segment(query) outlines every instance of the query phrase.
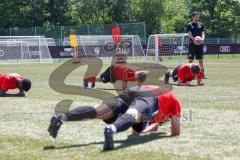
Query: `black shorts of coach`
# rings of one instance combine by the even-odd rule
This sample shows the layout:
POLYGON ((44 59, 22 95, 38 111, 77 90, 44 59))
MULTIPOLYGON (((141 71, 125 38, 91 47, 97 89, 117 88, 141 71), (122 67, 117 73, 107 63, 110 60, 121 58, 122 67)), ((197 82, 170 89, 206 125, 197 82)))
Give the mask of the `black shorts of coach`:
POLYGON ((204 57, 203 45, 201 44, 202 45, 197 45, 193 43, 190 43, 189 46, 189 50, 188 59, 195 59, 193 58, 198 59, 203 59, 204 57))
POLYGON ((116 81, 116 80, 113 76, 112 70, 113 66, 113 65, 109 67, 100 75, 100 77, 102 82, 105 83, 110 83, 108 82, 112 83, 115 83, 116 81))

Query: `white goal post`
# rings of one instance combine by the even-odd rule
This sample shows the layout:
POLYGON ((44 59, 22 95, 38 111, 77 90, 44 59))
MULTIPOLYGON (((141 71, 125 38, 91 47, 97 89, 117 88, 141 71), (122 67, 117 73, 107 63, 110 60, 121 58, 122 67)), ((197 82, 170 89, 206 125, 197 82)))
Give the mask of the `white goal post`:
POLYGON ((189 40, 188 35, 185 33, 177 33, 175 34, 160 34, 150 35, 148 39, 147 50, 147 56, 153 56, 155 61, 158 63, 160 63, 160 61, 164 61, 161 63, 171 63, 174 65, 180 65, 182 62, 182 58, 183 60, 184 56, 182 56, 188 52, 189 40))
MULTIPOLYGON (((111 35, 76 35, 78 43, 78 55, 94 55, 102 58, 103 57, 111 57, 115 55, 116 54, 124 54, 130 57, 135 60, 141 58, 142 60, 145 56, 143 48, 140 39, 138 35, 120 35, 121 39, 119 46, 116 45, 113 41, 113 36, 111 35)), ((70 42, 69 37, 65 37, 63 45, 66 46, 70 46, 70 42)))
POLYGON ((43 36, 0 36, 0 63, 30 63, 34 62, 39 63, 52 63, 53 61, 49 51, 48 44, 45 37, 43 36))

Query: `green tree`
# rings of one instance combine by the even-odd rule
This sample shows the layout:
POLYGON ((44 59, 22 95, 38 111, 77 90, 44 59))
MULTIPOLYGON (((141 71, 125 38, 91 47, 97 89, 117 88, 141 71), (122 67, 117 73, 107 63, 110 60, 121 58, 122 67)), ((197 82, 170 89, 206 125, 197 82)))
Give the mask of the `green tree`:
POLYGON ((136 14, 136 19, 137 21, 141 21, 146 23, 147 34, 149 35, 153 33, 160 32, 161 32, 161 25, 160 21, 164 14, 164 10, 165 0, 139 0, 137 1, 136 1, 135 5, 139 6, 139 9, 137 13, 136 14))
POLYGON ((191 0, 187 0, 190 10, 189 14, 193 11, 198 11, 202 13, 202 22, 204 23, 206 27, 206 31, 208 36, 221 37, 226 37, 235 36, 238 34, 237 33, 233 31, 236 30, 237 24, 236 25, 237 20, 236 16, 234 16, 237 7, 235 7, 240 5, 240 2, 237 0, 203 0, 197 1, 191 0))
POLYGON ((187 6, 187 5, 185 2, 185 0, 170 0, 172 1, 167 1, 165 7, 165 13, 161 20, 162 20, 163 32, 166 33, 183 33, 186 31, 185 27, 188 22, 189 17, 188 13, 189 13, 187 6))

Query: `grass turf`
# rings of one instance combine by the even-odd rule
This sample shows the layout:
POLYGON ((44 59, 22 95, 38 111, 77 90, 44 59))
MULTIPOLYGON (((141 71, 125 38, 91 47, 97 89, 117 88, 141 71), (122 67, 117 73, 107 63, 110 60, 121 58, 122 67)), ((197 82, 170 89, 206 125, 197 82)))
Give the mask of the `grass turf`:
MULTIPOLYGON (((219 59, 215 56, 207 56, 205 60, 207 75, 209 79, 205 80, 205 87, 183 87, 173 86, 175 92, 182 103, 182 118, 181 123, 182 131, 181 136, 177 137, 169 138, 169 125, 163 125, 157 133, 140 137, 134 137, 130 136, 131 130, 115 135, 116 146, 116 150, 108 152, 102 152, 104 123, 97 120, 86 121, 82 122, 68 123, 61 128, 58 138, 54 140, 48 135, 47 130, 50 118, 54 111, 56 104, 63 99, 69 99, 74 101, 72 107, 89 103, 95 105, 99 104, 102 100, 91 98, 86 96, 68 95, 61 94, 54 91, 50 88, 48 83, 50 74, 59 66, 59 63, 49 64, 7 65, 0 65, 0 73, 9 72, 17 72, 32 80, 34 86, 25 98, 0 98, 1 102, 0 109, 0 160, 17 159, 21 160, 40 159, 86 159, 137 159, 141 160, 148 159, 233 159, 240 159, 240 122, 239 118, 240 110, 240 76, 239 72, 240 64, 240 58, 233 59, 228 57, 219 59)), ((84 72, 87 67, 80 67, 72 72, 66 80, 66 84, 81 85, 84 72)), ((101 84, 96 85, 100 88, 111 88, 110 84, 105 85, 101 84)), ((115 93, 114 89, 107 92, 115 93)))

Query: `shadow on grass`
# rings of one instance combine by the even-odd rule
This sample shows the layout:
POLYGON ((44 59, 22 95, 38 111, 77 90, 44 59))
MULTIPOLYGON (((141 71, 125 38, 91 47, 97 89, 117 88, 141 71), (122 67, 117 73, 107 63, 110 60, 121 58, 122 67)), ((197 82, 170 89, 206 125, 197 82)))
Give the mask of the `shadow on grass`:
POLYGON ((112 91, 110 90, 119 91, 124 91, 122 89, 112 88, 97 88, 97 90, 107 90, 112 91))
POLYGON ((188 86, 181 86, 175 83, 169 83, 169 85, 183 87, 198 87, 198 85, 191 84, 188 86))
MULTIPOLYGON (((116 143, 121 143, 120 146, 118 146, 113 150, 125 148, 132 146, 147 143, 156 140, 166 138, 172 137, 168 135, 167 136, 165 132, 161 132, 159 133, 154 133, 147 135, 142 136, 132 135, 128 136, 128 138, 124 140, 117 140, 113 142, 116 143)), ((66 149, 79 147, 83 147, 93 145, 99 145, 99 144, 103 145, 105 143, 103 142, 91 142, 93 143, 80 144, 74 145, 62 146, 58 147, 54 146, 45 146, 44 145, 43 150, 51 150, 66 149)))

